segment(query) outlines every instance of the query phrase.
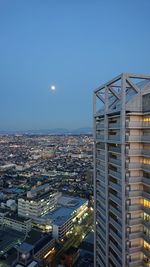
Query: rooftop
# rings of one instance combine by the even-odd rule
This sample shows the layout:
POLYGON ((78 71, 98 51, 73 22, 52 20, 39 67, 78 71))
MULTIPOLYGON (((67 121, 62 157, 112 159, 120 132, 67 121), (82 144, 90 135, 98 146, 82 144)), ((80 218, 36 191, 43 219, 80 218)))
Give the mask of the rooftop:
POLYGON ((43 218, 48 219, 50 219, 53 223, 54 224, 60 226, 62 225, 72 216, 74 209, 65 207, 61 207, 59 208, 58 208, 52 212, 49 213, 44 216, 43 218))
POLYGON ((85 199, 77 197, 68 197, 64 196, 59 198, 58 203, 58 204, 62 206, 58 208, 52 212, 47 213, 47 214, 42 217, 43 218, 51 220, 54 225, 62 226, 60 225, 62 225, 72 216, 74 211, 75 211, 88 201, 85 199))

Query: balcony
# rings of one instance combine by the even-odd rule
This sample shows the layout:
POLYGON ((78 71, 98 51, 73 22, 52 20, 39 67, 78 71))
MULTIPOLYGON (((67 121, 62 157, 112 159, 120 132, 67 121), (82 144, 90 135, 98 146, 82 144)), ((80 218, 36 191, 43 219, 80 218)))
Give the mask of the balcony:
POLYGON ((110 152, 119 153, 120 155, 121 151, 121 148, 119 147, 113 147, 109 146, 108 151, 110 152))
POLYGON ((112 182, 109 182, 109 187, 110 187, 116 191, 119 192, 121 192, 121 185, 120 184, 116 184, 112 182))
POLYGON ((133 261, 129 262, 128 266, 131 267, 139 267, 144 266, 142 264, 142 260, 140 259, 134 259, 136 260, 131 260, 133 261))
POLYGON ((128 211, 132 212, 133 211, 142 210, 142 208, 143 208, 141 204, 133 204, 135 205, 132 204, 127 206, 128 211))
POLYGON ((143 178, 141 177, 136 176, 134 177, 127 177, 126 180, 127 182, 132 184, 141 183, 143 178))
POLYGON ((130 122, 126 122, 126 128, 141 128, 142 126, 142 121, 128 121, 130 122))
POLYGON ((108 137, 108 141, 116 142, 120 142, 120 135, 109 135, 108 137))
POLYGON ((96 130, 104 130, 104 123, 101 123, 99 124, 96 125, 96 130))
POLYGON ((143 162, 142 167, 143 169, 149 172, 150 170, 150 164, 144 164, 143 162))
POLYGON ((109 122, 108 128, 111 129, 120 129, 121 126, 120 123, 111 123, 109 122))
POLYGON ((122 201, 121 200, 120 198, 110 193, 109 194, 109 198, 117 204, 121 206, 122 201))
POLYGON ((149 185, 150 187, 150 178, 146 178, 144 177, 143 176, 142 181, 145 185, 149 185))
POLYGON ((126 155, 131 156, 141 156, 142 152, 142 150, 138 149, 130 149, 127 151, 126 149, 126 155))
POLYGON ((96 134, 96 139, 103 141, 104 141, 104 135, 96 134))
POLYGON ((110 204, 109 210, 112 212, 113 212, 113 214, 119 217, 120 219, 121 217, 121 210, 120 210, 116 208, 115 208, 110 204))
POLYGON ((148 199, 150 200, 150 192, 147 192, 143 191, 142 195, 148 199))
POLYGON ((141 141, 146 142, 148 142, 149 144, 150 140, 150 135, 142 135, 141 140, 141 141))
POLYGON ((121 179, 121 173, 119 172, 114 171, 110 169, 109 170, 109 175, 113 176, 113 177, 121 179))
POLYGON ((144 232, 143 235, 144 240, 148 242, 149 244, 150 242, 150 236, 146 234, 148 233, 144 232))
POLYGON ((146 121, 128 121, 130 122, 126 122, 126 128, 150 128, 150 122, 146 121))
POLYGON ((142 192, 144 191, 140 190, 130 190, 132 191, 127 191, 126 194, 127 196, 132 198, 133 197, 138 197, 142 196, 142 192))
POLYGON ((142 250, 142 246, 132 246, 134 247, 130 247, 127 249, 129 254, 137 253, 141 251, 142 250))
POLYGON ((97 152, 96 158, 101 160, 105 161, 105 155, 101 154, 98 154, 97 152))
POLYGON ((142 155, 146 156, 150 156, 150 150, 148 149, 143 149, 141 152, 142 155))
POLYGON ((143 233, 139 231, 135 232, 132 232, 127 234, 128 238, 131 239, 136 239, 142 237, 142 235, 143 233))
POLYGON ((128 247, 127 250, 129 254, 137 253, 141 251, 142 251, 142 246, 135 246, 131 247, 128 247))
POLYGON ((120 224, 110 216, 109 221, 112 225, 114 225, 115 228, 121 232, 122 232, 122 228, 120 224))
POLYGON ((111 229, 109 230, 111 231, 109 231, 111 235, 118 243, 119 244, 121 244, 121 236, 120 236, 111 229))
POLYGON ((121 160, 119 159, 109 158, 109 162, 113 164, 118 165, 120 166, 121 164, 121 160))
POLYGON ((117 247, 111 240, 109 243, 109 248, 110 246, 120 259, 121 261, 122 257, 122 253, 121 248, 117 247))
POLYGON ((119 263, 121 262, 118 262, 114 255, 110 252, 109 255, 110 253, 110 258, 113 262, 115 266, 119 267, 123 266, 119 263))
POLYGON ((150 228, 150 221, 147 221, 143 219, 143 223, 145 227, 146 226, 148 228, 150 228))
POLYGON ((105 177, 101 175, 97 175, 96 177, 98 182, 98 180, 99 180, 105 183, 105 177))
POLYGON ((144 254, 149 258, 150 258, 150 251, 148 249, 144 248, 142 249, 144 254))
POLYGON ((96 144, 96 151, 97 149, 100 150, 105 151, 105 147, 102 147, 101 144, 96 144))
POLYGON ((138 162, 129 162, 131 163, 126 163, 126 168, 130 169, 128 170, 134 170, 143 168, 142 167, 142 163, 138 162))
POLYGON ((150 128, 150 121, 143 121, 142 123, 142 127, 147 128, 147 127, 150 128))
POLYGON ((128 135, 130 136, 126 136, 125 140, 126 138, 126 141, 131 142, 141 142, 141 136, 137 135, 128 135))
POLYGON ((142 224, 143 220, 142 218, 130 218, 132 219, 127 219, 127 224, 130 226, 142 224))

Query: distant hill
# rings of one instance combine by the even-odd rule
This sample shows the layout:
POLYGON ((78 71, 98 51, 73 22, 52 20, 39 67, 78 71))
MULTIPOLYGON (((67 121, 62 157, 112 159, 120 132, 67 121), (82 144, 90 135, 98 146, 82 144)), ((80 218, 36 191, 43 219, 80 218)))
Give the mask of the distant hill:
POLYGON ((76 135, 81 134, 92 134, 92 128, 88 127, 82 127, 84 128, 80 128, 69 130, 65 128, 61 128, 47 129, 32 130, 22 131, 0 131, 1 136, 2 135, 11 134, 11 135, 14 134, 57 134, 55 135, 60 134, 78 134, 76 135))

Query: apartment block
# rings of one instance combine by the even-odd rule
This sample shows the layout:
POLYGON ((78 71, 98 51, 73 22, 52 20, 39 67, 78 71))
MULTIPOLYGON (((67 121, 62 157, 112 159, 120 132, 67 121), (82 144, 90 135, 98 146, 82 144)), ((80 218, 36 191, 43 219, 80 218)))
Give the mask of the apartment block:
POLYGON ((94 218, 95 224, 95 237, 94 241, 95 251, 95 267, 135 267, 150 266, 150 76, 133 74, 127 73, 123 73, 95 90, 93 99, 94 127, 94 184, 95 214, 94 218))
POLYGON ((25 217, 35 219, 33 218, 37 218, 45 214, 49 211, 54 209, 57 203, 57 200, 59 196, 60 198, 60 193, 56 192, 50 188, 49 184, 43 184, 45 185, 38 186, 35 188, 28 191, 26 196, 18 199, 18 215, 21 217, 25 217))

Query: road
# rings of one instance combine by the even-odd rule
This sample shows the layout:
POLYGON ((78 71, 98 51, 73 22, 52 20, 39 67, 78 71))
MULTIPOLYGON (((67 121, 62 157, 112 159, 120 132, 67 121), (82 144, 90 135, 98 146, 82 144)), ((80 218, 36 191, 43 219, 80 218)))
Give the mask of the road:
POLYGON ((72 233, 69 234, 67 239, 60 250, 59 250, 52 255, 49 256, 46 260, 47 262, 51 262, 51 266, 54 267, 56 267, 58 264, 60 260, 60 258, 66 250, 70 248, 71 246, 75 247, 79 247, 81 243, 87 234, 91 231, 93 223, 93 210, 92 212, 89 208, 88 213, 88 215, 83 219, 81 224, 76 223, 73 228, 72 233))

